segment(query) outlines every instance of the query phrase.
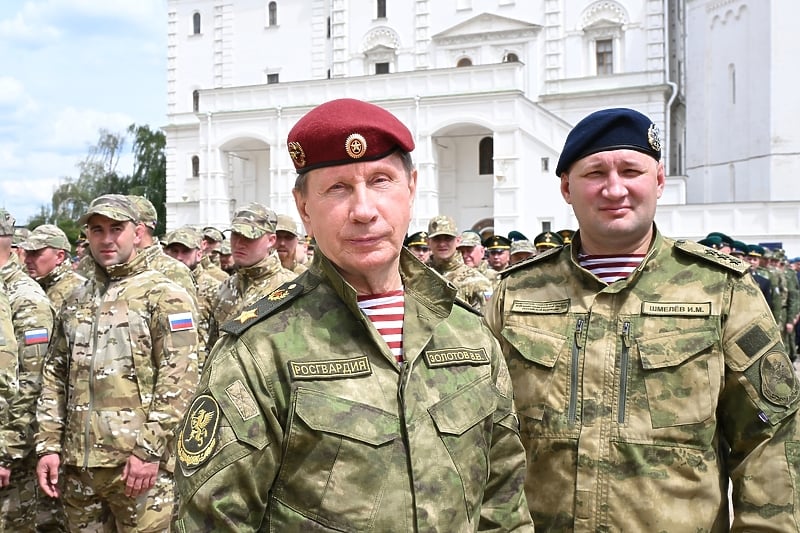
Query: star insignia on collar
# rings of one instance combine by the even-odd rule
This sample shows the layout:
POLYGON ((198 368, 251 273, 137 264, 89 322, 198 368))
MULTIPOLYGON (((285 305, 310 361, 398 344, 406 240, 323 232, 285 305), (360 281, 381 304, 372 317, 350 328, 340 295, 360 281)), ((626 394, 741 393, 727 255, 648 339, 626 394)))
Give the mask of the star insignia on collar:
POLYGON ((242 324, 251 319, 254 319, 258 317, 258 311, 255 307, 254 309, 249 309, 243 310, 239 316, 235 320, 239 321, 242 324))

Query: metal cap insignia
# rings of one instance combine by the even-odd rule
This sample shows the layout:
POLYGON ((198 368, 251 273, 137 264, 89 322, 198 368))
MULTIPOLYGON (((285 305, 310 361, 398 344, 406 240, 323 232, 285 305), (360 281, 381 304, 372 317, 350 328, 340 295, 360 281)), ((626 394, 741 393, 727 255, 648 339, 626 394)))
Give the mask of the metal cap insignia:
POLYGON ((289 154, 293 161, 297 167, 304 167, 306 164, 306 156, 304 151, 302 147, 299 142, 293 142, 288 142, 288 148, 289 154))
POLYGON ((367 143, 364 137, 357 133, 352 133, 346 140, 345 145, 345 149, 348 155, 349 156, 354 159, 358 159, 364 156, 367 150, 367 143))

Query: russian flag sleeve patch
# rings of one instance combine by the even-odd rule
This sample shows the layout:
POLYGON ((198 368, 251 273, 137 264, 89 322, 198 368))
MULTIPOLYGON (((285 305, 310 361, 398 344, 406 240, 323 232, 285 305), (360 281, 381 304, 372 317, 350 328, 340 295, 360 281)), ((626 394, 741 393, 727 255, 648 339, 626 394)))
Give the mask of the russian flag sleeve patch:
POLYGON ((190 330, 195 328, 193 317, 191 312, 184 312, 182 313, 170 314, 168 317, 171 332, 190 330))
POLYGON ((43 344, 49 342, 49 331, 45 328, 39 328, 35 329, 24 331, 24 341, 26 346, 30 345, 43 344))

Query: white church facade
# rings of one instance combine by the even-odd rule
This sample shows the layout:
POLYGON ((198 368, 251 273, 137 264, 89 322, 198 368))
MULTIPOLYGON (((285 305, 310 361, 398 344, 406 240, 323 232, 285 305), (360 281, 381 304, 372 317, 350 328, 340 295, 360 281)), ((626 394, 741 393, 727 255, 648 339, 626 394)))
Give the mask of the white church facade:
POLYGON ((256 200, 296 217, 291 191, 296 175, 286 149, 286 135, 300 116, 319 103, 341 97, 361 98, 386 107, 408 125, 415 138, 419 184, 411 230, 424 229, 429 218, 440 213, 452 215, 461 229, 473 227, 504 234, 515 229, 532 237, 543 230, 576 227, 571 210, 561 199, 554 169, 567 132, 584 115, 599 108, 622 106, 635 108, 652 117, 661 130, 668 181, 656 221, 666 234, 698 239, 710 231, 723 231, 748 242, 780 242, 800 255, 800 193, 783 189, 800 170, 796 155, 800 141, 787 111, 777 108, 791 90, 773 66, 792 55, 775 51, 775 43, 763 47, 766 58, 735 37, 740 31, 773 33, 795 9, 788 0, 448 0, 168 0, 168 23, 167 227, 196 222, 225 228, 235 208, 256 200), (731 85, 736 89, 736 102, 720 100, 721 90, 730 95, 731 85), (687 52, 697 34, 697 54, 687 52), (758 185, 746 178, 758 172, 758 185))

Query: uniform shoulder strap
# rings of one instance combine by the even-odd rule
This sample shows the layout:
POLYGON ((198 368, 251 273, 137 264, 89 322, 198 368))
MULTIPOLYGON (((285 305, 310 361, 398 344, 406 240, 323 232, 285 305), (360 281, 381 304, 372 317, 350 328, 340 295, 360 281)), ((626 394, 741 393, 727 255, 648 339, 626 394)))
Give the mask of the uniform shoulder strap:
POLYGON ((288 303, 295 299, 304 292, 304 286, 295 279, 280 286, 264 297, 249 306, 244 308, 238 317, 231 319, 219 328, 227 333, 239 336, 254 324, 258 322, 282 308, 288 303))
POLYGON ((510 266, 503 270, 499 273, 502 278, 505 278, 510 273, 527 268, 531 265, 550 260, 558 255, 562 250, 563 246, 558 246, 560 247, 553 248, 537 254, 532 257, 510 266))
POLYGON ((702 259, 706 261, 722 267, 741 275, 748 271, 750 267, 748 263, 728 254, 710 248, 693 241, 680 239, 675 241, 674 246, 682 252, 702 259))

